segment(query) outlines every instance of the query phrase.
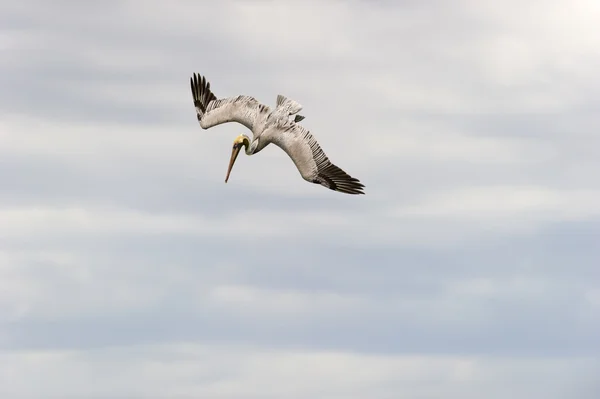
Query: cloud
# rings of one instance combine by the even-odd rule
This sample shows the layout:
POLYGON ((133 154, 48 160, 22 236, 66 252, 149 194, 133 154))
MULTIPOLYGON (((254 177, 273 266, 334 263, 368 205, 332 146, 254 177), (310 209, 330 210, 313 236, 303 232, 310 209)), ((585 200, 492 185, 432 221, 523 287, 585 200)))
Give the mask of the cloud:
POLYGON ((395 397, 399 391, 409 398, 448 397, 596 397, 600 332, 597 281, 600 187, 597 177, 600 86, 594 83, 599 59, 596 33, 600 9, 595 2, 460 2, 314 1, 292 4, 261 1, 196 2, 112 1, 97 5, 65 0, 53 3, 32 0, 2 4, 0 19, 0 262, 0 395, 8 397, 307 397, 395 397), (332 161, 366 184, 366 197, 341 195, 303 181, 285 153, 273 146, 252 157, 241 156, 228 184, 223 181, 233 138, 246 128, 227 124, 205 131, 198 127, 189 91, 191 73, 205 73, 218 97, 248 94, 272 106, 278 93, 300 101, 305 121, 332 161))
POLYGON ((572 393, 582 398, 594 398, 598 388, 595 376, 599 362, 590 358, 551 358, 535 360, 509 357, 498 358, 492 361, 478 357, 406 356, 369 355, 334 351, 319 352, 300 350, 271 351, 256 347, 215 345, 207 346, 181 344, 165 346, 146 346, 139 345, 98 350, 72 351, 54 351, 3 355, 3 360, 12 363, 13 378, 4 380, 2 393, 20 392, 25 399, 61 388, 67 397, 160 398, 166 395, 178 398, 209 396, 217 398, 233 398, 241 396, 250 398, 279 397, 301 398, 306 396, 359 398, 368 395, 385 398, 392 397, 394 392, 410 392, 414 397, 433 398, 443 394, 455 397, 475 398, 484 393, 491 398, 501 398, 516 390, 527 395, 560 398, 572 393), (38 384, 30 384, 22 375, 34 376, 38 384), (164 389, 175 381, 176 389, 164 389), (553 385, 541 383, 553 379, 553 385))

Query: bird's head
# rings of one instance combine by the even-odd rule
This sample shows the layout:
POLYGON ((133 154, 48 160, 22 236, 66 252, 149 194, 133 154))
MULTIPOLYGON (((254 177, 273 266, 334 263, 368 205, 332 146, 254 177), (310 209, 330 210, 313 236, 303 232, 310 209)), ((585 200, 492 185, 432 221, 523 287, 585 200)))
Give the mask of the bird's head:
POLYGON ((233 143, 232 152, 228 169, 225 181, 227 183, 229 176, 234 164, 237 157, 243 145, 247 149, 249 148, 250 142, 249 138, 245 134, 241 134, 234 139, 233 143))
POLYGON ((240 146, 244 145, 244 142, 248 142, 249 140, 247 136, 243 134, 241 134, 235 138, 232 145, 242 147, 240 146))

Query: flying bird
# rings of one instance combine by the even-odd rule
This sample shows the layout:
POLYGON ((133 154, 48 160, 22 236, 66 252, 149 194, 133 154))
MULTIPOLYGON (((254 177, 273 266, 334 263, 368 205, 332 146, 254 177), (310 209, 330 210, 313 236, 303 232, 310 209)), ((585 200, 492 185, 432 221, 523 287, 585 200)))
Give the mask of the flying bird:
POLYGON ((243 146, 247 155, 254 155, 271 143, 279 147, 291 158, 303 179, 309 182, 321 185, 332 190, 349 194, 364 194, 364 185, 357 179, 351 176, 330 161, 310 131, 297 123, 305 118, 297 113, 302 110, 302 106, 297 102, 282 95, 277 96, 276 107, 273 109, 259 102, 252 96, 242 95, 219 99, 211 91, 210 84, 204 76, 194 73, 190 80, 194 104, 200 126, 205 129, 228 122, 236 122, 243 125, 253 133, 252 139, 245 134, 241 134, 235 138, 225 182, 227 182, 236 159, 243 146))

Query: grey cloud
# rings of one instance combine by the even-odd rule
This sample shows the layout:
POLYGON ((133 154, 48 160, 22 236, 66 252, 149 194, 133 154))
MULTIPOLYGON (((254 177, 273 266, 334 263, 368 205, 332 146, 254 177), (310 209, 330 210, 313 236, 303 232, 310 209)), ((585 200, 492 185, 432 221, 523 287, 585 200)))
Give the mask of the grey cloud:
MULTIPOLYGON (((438 252, 392 249, 371 251, 340 248, 335 252, 336 264, 323 265, 320 261, 331 252, 331 245, 312 246, 309 254, 283 243, 266 258, 250 245, 178 236, 168 238, 141 236, 136 238, 72 240, 73 252, 82 255, 98 249, 105 255, 88 264, 91 270, 98 270, 97 284, 101 287, 98 293, 87 291, 90 298, 113 292, 115 285, 131 284, 132 296, 164 281, 163 273, 189 276, 189 281, 168 282, 166 294, 159 293, 159 303, 152 299, 142 310, 108 307, 87 315, 57 316, 55 321, 38 321, 25 317, 21 323, 6 328, 9 346, 55 348, 133 344, 136 340, 151 342, 172 342, 180 340, 228 340, 286 347, 306 346, 319 349, 331 348, 369 352, 483 354, 588 354, 600 350, 595 339, 600 325, 584 316, 593 310, 585 303, 584 292, 593 288, 597 275, 590 252, 579 258, 569 256, 572 250, 585 249, 597 233, 592 226, 561 227, 544 237, 505 243, 501 246, 491 243, 474 251, 464 248, 438 252), (326 293, 356 298, 367 302, 352 308, 339 307, 334 318, 325 302, 318 309, 307 303, 300 312, 262 312, 260 301, 237 306, 200 301, 195 297, 216 284, 240 284, 261 289, 290 290, 310 296, 326 293), (496 284, 509 284, 515 276, 527 277, 531 281, 517 291, 511 290, 478 295, 445 294, 446 283, 464 279, 488 279, 496 284), (122 273, 109 265, 127 264, 127 279, 121 283, 113 279, 122 273), (549 285, 539 294, 536 287, 527 288, 531 282, 549 285), (584 281, 571 275, 569 264, 575 265, 584 281), (76 339, 67 331, 78 331, 76 339), (547 249, 550 245, 554 248, 550 257, 547 249)), ((58 291, 77 292, 58 288, 70 282, 66 276, 57 282, 48 276, 48 286, 58 291)), ((30 271, 35 277, 51 266, 40 264, 30 271)))

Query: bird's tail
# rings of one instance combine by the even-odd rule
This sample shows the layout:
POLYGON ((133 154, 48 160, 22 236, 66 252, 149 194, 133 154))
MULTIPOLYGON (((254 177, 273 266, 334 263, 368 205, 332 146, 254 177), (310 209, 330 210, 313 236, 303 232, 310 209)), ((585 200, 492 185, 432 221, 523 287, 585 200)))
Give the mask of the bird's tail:
POLYGON ((190 80, 192 94, 197 113, 198 120, 200 120, 206 111, 208 106, 211 101, 216 100, 216 96, 212 92, 210 88, 210 83, 206 79, 206 78, 198 74, 194 73, 190 80))
POLYGON ((292 115, 296 114, 303 109, 302 105, 297 102, 282 95, 278 95, 277 98, 277 102, 276 104, 277 108, 281 108, 286 110, 288 114, 288 115, 292 115))

